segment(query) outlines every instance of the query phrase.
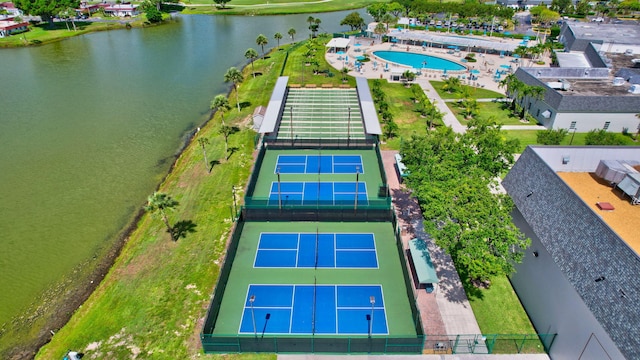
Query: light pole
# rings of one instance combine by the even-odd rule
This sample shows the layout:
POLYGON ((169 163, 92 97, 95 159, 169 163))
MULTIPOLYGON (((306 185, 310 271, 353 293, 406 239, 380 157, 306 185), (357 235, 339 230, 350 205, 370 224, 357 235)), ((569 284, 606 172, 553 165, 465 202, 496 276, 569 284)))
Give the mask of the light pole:
POLYGON ((255 317, 254 309, 253 304, 255 300, 255 295, 251 295, 249 299, 250 304, 251 308, 252 316, 252 320, 254 332, 254 336, 257 340, 257 333, 255 317))
POLYGON ((371 319, 369 332, 369 336, 371 336, 373 330, 374 314, 375 296, 370 296, 371 310, 371 319))
POLYGON ((291 106, 290 109, 290 133, 292 144, 292 146, 294 142, 293 129, 293 114, 292 108, 293 110, 293 106, 291 106))
POLYGON ((349 145, 350 137, 350 128, 351 112, 351 108, 349 105, 348 110, 348 120, 347 137, 347 142, 349 145))
POLYGON ((279 208, 281 211, 282 206, 281 191, 280 171, 280 166, 278 166, 277 171, 278 190, 278 200, 279 208))
POLYGON ((354 213, 357 212, 358 200, 359 179, 359 176, 360 166, 356 166, 356 174, 355 193, 354 212, 354 213))
POLYGON ((233 202, 234 216, 234 220, 236 219, 237 213, 237 206, 236 195, 236 191, 235 186, 232 186, 233 202))
POLYGON ((575 126, 573 129, 572 137, 571 135, 570 144, 568 145, 572 145, 573 140, 577 129, 575 126))

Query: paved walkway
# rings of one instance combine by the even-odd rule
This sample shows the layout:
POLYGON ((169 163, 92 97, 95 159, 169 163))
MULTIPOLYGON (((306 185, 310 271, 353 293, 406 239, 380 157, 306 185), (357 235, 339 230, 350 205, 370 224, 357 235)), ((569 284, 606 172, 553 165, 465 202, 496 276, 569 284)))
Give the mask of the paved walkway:
MULTIPOLYGON (((466 84, 476 87, 492 90, 504 94, 504 89, 499 87, 499 82, 495 81, 493 77, 495 70, 508 65, 513 69, 517 69, 521 62, 514 63, 514 58, 488 54, 477 54, 478 63, 461 63, 461 52, 451 54, 445 49, 427 47, 402 45, 394 46, 389 43, 381 43, 377 40, 368 39, 356 39, 356 43, 361 45, 350 47, 346 54, 326 53, 326 59, 335 69, 340 70, 347 65, 351 70, 348 75, 370 78, 377 78, 390 80, 391 71, 385 71, 385 61, 373 56, 373 51, 384 50, 405 51, 439 57, 461 64, 469 70, 474 69, 481 71, 474 82, 466 80, 466 84), (369 53, 372 61, 363 64, 359 73, 352 65, 354 60, 364 53, 369 53), (345 55, 350 59, 349 63, 345 62, 345 55), (374 62, 379 65, 374 69, 374 62)), ((415 83, 419 84, 425 93, 435 104, 444 115, 443 121, 446 126, 451 126, 456 133, 465 133, 467 128, 460 123, 445 102, 449 102, 452 100, 443 100, 431 85, 430 80, 443 80, 442 75, 439 71, 431 70, 424 72, 416 78, 415 83)), ((544 130, 543 126, 527 125, 504 125, 502 130, 544 130)), ((493 39, 497 42, 520 41, 515 39, 493 38, 482 36, 482 40, 493 39)), ((494 101, 494 99, 480 99, 479 101, 494 101)), ((403 70, 411 68, 399 66, 403 70)), ((533 67, 541 67, 534 63, 533 67)))

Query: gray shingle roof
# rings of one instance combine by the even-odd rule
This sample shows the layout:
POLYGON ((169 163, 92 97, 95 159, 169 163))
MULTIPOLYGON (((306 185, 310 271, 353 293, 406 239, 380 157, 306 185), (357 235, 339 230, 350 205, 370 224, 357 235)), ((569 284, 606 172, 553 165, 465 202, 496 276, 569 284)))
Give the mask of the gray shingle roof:
MULTIPOLYGON (((563 156, 569 155, 572 160, 589 164, 588 169, 578 169, 584 171, 594 171, 600 158, 595 154, 602 154, 602 158, 616 157, 615 147, 590 148, 588 155, 581 152, 585 147, 527 147, 502 183, 515 204, 566 277, 622 353, 629 359, 640 359, 640 257, 626 245, 564 182, 551 167, 548 163, 558 164, 563 156), (606 281, 594 282, 599 276, 604 276, 606 281)), ((640 147, 625 148, 619 156, 628 157, 630 152, 635 154, 634 159, 640 160, 640 147)))

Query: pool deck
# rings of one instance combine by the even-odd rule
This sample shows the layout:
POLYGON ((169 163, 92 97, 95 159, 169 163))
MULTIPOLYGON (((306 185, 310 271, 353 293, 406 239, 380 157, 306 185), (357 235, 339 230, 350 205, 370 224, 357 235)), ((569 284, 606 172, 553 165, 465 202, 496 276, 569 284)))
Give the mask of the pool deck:
MULTIPOLYGON (((385 71, 386 62, 372 55, 373 51, 405 51, 438 57, 466 66, 468 71, 456 72, 448 72, 449 76, 456 76, 464 74, 468 80, 469 71, 474 69, 480 71, 475 81, 463 80, 463 84, 495 91, 504 94, 506 89, 499 87, 499 82, 494 81, 494 74, 501 65, 511 66, 513 72, 520 66, 533 67, 548 67, 548 65, 537 65, 528 59, 519 59, 516 63, 514 57, 476 53, 477 63, 465 63, 461 62, 467 52, 463 51, 451 53, 448 49, 401 44, 381 43, 377 40, 364 38, 355 40, 361 46, 351 46, 346 54, 331 53, 327 52, 325 56, 328 63, 338 71, 346 66, 350 69, 349 76, 359 76, 371 79, 378 78, 392 82, 391 77, 391 68, 397 68, 403 71, 414 68, 395 64, 389 64, 389 71, 385 71), (371 55, 371 61, 363 63, 359 72, 353 67, 353 60, 365 53, 371 55), (351 65, 347 65, 344 60, 345 55, 349 57, 351 65), (373 64, 375 60, 379 64, 375 70, 373 64)), ((452 127, 456 132, 461 133, 466 132, 466 127, 459 122, 437 93, 429 81, 433 80, 442 81, 447 78, 442 76, 442 70, 427 70, 418 75, 414 82, 420 85, 427 95, 438 107, 445 114, 443 123, 452 127)), ((517 39, 494 38, 487 36, 475 36, 486 41, 493 39, 497 42, 521 42, 517 39)), ((546 64, 550 64, 550 58, 546 57, 542 59, 546 64)), ((522 127, 531 130, 532 126, 522 127)))

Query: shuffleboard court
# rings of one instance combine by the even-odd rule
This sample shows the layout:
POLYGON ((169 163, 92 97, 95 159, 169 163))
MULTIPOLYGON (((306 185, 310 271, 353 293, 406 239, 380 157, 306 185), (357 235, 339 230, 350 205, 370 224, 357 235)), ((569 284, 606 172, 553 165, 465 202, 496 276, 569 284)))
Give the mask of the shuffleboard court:
POLYGON ((325 205, 354 205, 356 198, 358 205, 368 205, 367 187, 365 182, 324 182, 280 182, 274 181, 271 185, 269 197, 269 205, 273 206, 282 203, 283 206, 296 205, 315 205, 319 203, 325 205))
POLYGON ((378 268, 378 262, 374 234, 370 233, 261 233, 253 268, 369 268, 374 269, 378 268))
POLYGON ((311 174, 315 173, 322 174, 355 174, 356 172, 363 175, 364 169, 361 155, 279 155, 275 166, 274 173, 289 174, 311 174))
POLYGON ((386 312, 381 285, 274 285, 250 284, 247 290, 241 322, 238 332, 242 334, 286 334, 309 335, 313 334, 376 335, 388 335, 388 329, 386 312))

